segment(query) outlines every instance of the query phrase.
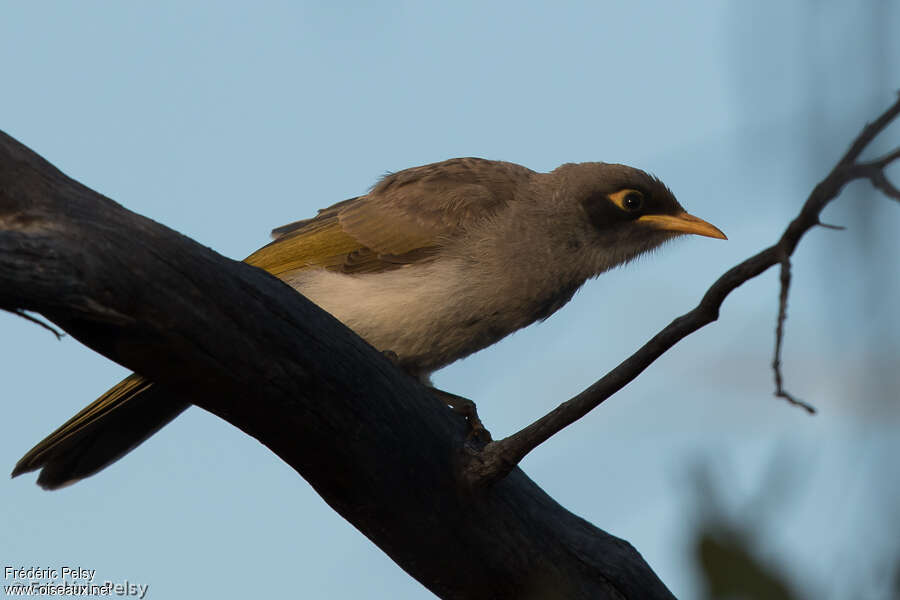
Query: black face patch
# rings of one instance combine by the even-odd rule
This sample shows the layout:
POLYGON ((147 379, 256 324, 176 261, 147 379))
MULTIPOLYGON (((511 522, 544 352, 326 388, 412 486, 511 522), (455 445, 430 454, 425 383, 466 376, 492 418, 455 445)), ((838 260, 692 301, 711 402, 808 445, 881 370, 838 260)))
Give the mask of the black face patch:
POLYGON ((582 201, 582 205, 586 212, 593 226, 599 229, 604 229, 622 223, 634 220, 644 212, 640 210, 632 211, 622 210, 611 201, 607 192, 594 192, 582 201))
POLYGON ((646 215, 679 215, 683 210, 669 189, 658 179, 640 170, 625 165, 604 163, 580 163, 564 165, 554 172, 565 175, 575 200, 581 205, 592 226, 601 231, 623 227, 646 215))

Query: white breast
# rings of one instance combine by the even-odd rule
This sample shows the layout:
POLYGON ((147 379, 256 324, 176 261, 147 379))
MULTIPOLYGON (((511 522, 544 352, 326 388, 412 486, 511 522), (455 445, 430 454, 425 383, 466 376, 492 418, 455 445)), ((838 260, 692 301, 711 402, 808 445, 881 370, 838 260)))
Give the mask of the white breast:
POLYGON ((405 367, 426 374, 493 342, 481 343, 468 325, 476 316, 485 314, 485 308, 472 301, 472 295, 465 292, 464 274, 458 263, 443 261, 439 264, 432 263, 413 265, 382 273, 351 275, 321 270, 303 270, 285 274, 282 278, 309 299, 341 321, 379 350, 395 352, 405 367))

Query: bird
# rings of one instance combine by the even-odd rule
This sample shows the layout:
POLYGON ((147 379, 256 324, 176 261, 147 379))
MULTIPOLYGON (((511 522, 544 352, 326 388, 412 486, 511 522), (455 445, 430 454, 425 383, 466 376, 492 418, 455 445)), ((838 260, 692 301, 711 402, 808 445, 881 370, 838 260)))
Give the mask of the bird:
MULTIPOLYGON (((544 320, 567 303, 585 282, 687 233, 727 240, 717 227, 686 212, 661 180, 630 165, 600 162, 566 163, 549 172, 538 172, 510 162, 468 157, 451 159, 386 174, 366 193, 320 210, 316 216, 273 229, 273 241, 248 256, 244 261, 276 276, 343 323, 410 374, 430 384, 430 373, 492 344, 520 328, 544 320)), ((40 469, 37 484, 54 490, 90 476, 122 457, 186 409, 190 403, 172 397, 139 374, 131 374, 53 432, 18 461, 11 476, 40 469)), ((447 393, 446 402, 453 406, 460 397, 447 393)))

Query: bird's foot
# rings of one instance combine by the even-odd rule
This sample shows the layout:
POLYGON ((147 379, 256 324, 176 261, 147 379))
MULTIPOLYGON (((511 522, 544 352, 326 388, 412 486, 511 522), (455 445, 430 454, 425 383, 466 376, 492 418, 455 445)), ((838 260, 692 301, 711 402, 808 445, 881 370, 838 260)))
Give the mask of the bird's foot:
POLYGON ((464 416, 467 420, 470 426, 470 430, 467 436, 467 441, 471 441, 486 444, 492 441, 492 437, 490 433, 484 426, 478 415, 475 402, 466 398, 458 397, 463 402, 449 406, 456 412, 464 416))
MULTIPOLYGON (((455 412, 465 417, 470 426, 470 430, 467 436, 467 441, 486 444, 492 441, 491 434, 484 426, 478 415, 475 402, 464 397, 434 388, 431 388, 438 397, 455 412)), ((382 354, 398 367, 402 368, 398 354, 391 350, 382 350, 382 354)), ((412 376, 418 378, 417 374, 404 368, 412 376)))
POLYGON ((491 433, 484 426, 478 415, 475 402, 464 397, 441 390, 433 388, 438 397, 455 412, 465 417, 469 424, 470 430, 467 436, 467 441, 471 441, 484 444, 492 441, 491 433))

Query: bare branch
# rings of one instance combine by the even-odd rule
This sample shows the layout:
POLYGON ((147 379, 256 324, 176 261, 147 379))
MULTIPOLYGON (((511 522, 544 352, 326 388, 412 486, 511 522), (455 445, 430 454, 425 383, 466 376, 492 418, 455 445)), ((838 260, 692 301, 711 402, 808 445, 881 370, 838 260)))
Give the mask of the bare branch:
POLYGON ((861 176, 869 179, 873 186, 887 196, 900 201, 900 191, 887 177, 885 169, 895 161, 900 160, 900 147, 877 159, 860 164, 854 165, 856 171, 862 174, 861 176))
POLYGON ((796 398, 786 391, 783 386, 783 377, 781 369, 781 360, 784 332, 784 323, 786 319, 788 298, 791 280, 791 264, 789 256, 784 256, 781 263, 779 303, 779 307, 776 327, 774 356, 772 364, 776 388, 774 395, 804 409, 811 414, 816 414, 816 409, 811 405, 796 398))
POLYGON ((891 182, 887 178, 883 171, 878 171, 870 177, 872 184, 884 194, 889 197, 894 199, 900 201, 900 190, 891 182))
POLYGON ((7 310, 7 312, 10 312, 24 319, 34 323, 43 328, 49 331, 56 336, 57 340, 60 340, 66 335, 47 323, 30 315, 25 311, 21 309, 7 310))
POLYGON ((833 230, 842 231, 846 230, 845 226, 824 223, 818 221, 817 226, 824 228, 833 230))
MULTIPOLYGON (((840 161, 839 164, 854 164, 865 149, 887 126, 900 112, 900 102, 896 102, 873 122, 866 125, 863 130, 851 145, 847 152, 840 161)), ((900 98, 900 92, 897 97, 900 98)))
MULTIPOLYGON (((470 452, 468 462, 461 472, 461 478, 471 486, 484 486, 500 479, 532 450, 553 435, 582 417, 634 379, 661 355, 686 336, 717 319, 722 302, 737 287, 790 257, 804 234, 815 226, 822 226, 819 215, 850 181, 867 177, 880 189, 884 189, 883 169, 900 157, 899 149, 875 161, 860 164, 855 162, 868 145, 900 112, 900 95, 894 104, 873 122, 866 125, 847 152, 832 170, 812 191, 797 216, 789 225, 776 244, 745 260, 722 275, 708 290, 696 308, 676 319, 633 354, 584 391, 526 427, 504 439, 489 443, 481 453, 470 452)), ((808 410, 812 407, 790 396, 779 385, 778 395, 808 410)), ((787 286, 782 285, 783 306, 786 306, 787 286)), ((892 196, 893 186, 887 188, 892 196)))
POLYGON ((893 162, 900 159, 900 146, 887 154, 881 157, 868 162, 867 164, 877 168, 883 169, 890 165, 893 162))

